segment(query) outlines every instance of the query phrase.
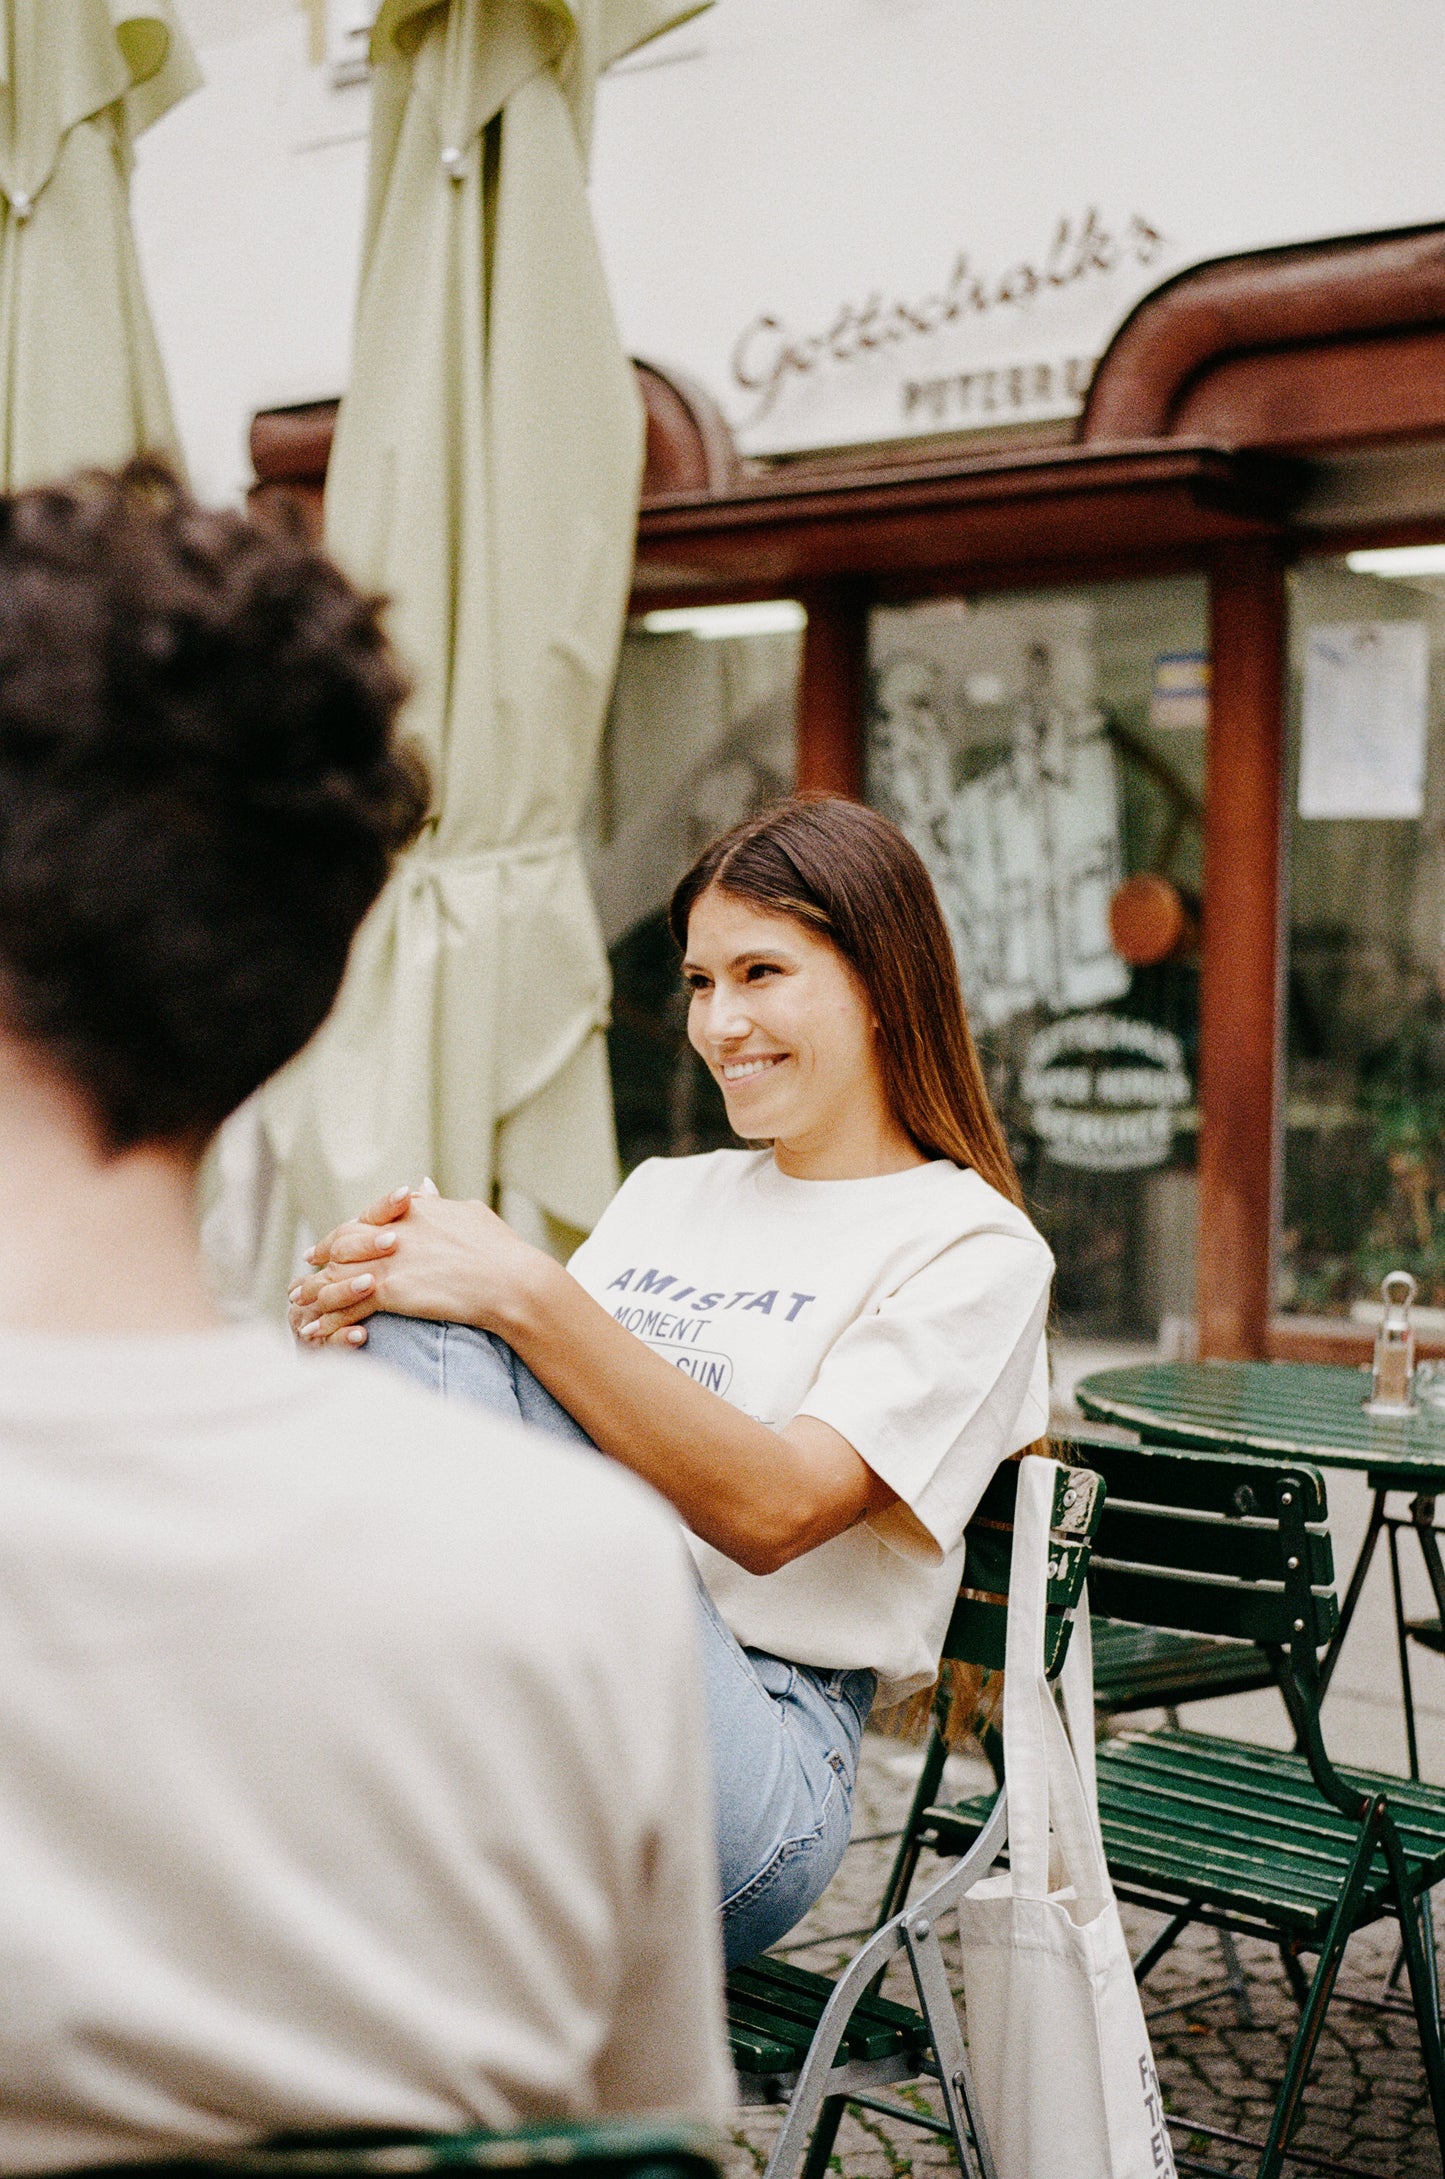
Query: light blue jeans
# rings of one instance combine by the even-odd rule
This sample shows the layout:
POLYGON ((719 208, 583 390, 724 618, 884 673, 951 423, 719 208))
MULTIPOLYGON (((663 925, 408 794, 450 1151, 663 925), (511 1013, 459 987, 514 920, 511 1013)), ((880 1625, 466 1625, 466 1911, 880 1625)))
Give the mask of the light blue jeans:
MULTIPOLYGON (((824 1671, 739 1645, 698 1580, 700 1650, 713 1748, 724 1946, 729 1967, 752 1957, 784 1937, 816 1901, 838 1866, 850 1834, 853 1792, 863 1725, 874 1696, 877 1675, 867 1670, 824 1671)), ((469 1327, 378 1313, 370 1320, 368 1344, 360 1351, 447 1396, 468 1398, 488 1409, 595 1450, 589 1437, 502 1340, 469 1327)))

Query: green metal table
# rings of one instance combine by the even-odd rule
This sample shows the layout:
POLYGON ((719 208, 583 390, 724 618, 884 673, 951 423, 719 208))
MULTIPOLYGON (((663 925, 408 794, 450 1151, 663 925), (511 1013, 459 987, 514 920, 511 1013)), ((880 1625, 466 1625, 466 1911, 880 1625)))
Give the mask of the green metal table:
POLYGON ((1146 1364, 1098 1372, 1081 1381, 1075 1391, 1079 1406, 1090 1419, 1128 1427, 1156 1443, 1269 1453, 1365 1473, 1373 1496, 1369 1524, 1346 1590, 1338 1630, 1321 1667, 1327 1687, 1382 1533, 1389 1547, 1410 1771, 1418 1778, 1418 1754, 1408 1646, 1411 1632, 1436 1648, 1445 1640, 1445 1573, 1435 1521, 1437 1496, 1445 1493, 1445 1412, 1423 1404, 1409 1417, 1387 1418, 1366 1414, 1370 1371, 1323 1364, 1205 1362, 1146 1364), (1439 1623, 1411 1627, 1404 1614, 1397 1536, 1402 1528, 1415 1534, 1434 1597, 1439 1623), (1389 1514, 1389 1493, 1410 1494, 1409 1520, 1389 1514))

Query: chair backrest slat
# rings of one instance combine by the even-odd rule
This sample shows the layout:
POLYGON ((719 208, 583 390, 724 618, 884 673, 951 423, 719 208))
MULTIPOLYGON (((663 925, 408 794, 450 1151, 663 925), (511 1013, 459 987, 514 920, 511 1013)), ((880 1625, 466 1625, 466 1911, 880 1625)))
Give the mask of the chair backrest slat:
POLYGON ((1319 1470, 1286 1458, 1122 1441, 1124 1432, 1097 1433, 1085 1424, 1068 1441, 1074 1456, 1105 1473, 1111 1503, 1134 1502, 1238 1519, 1275 1517, 1273 1494, 1277 1477, 1285 1467, 1299 1476, 1302 1488, 1301 1506, 1305 1523, 1323 1523, 1327 1517, 1325 1486, 1319 1470))
MULTIPOLYGON (((1126 1501, 1111 1490, 1108 1501, 1106 1554, 1110 1559, 1172 1568, 1182 1573, 1216 1574, 1249 1581, 1278 1582, 1280 1571, 1279 1522, 1254 1516, 1232 1519, 1216 1513, 1194 1513, 1126 1501)), ((1311 1585, 1328 1586, 1334 1581, 1333 1557, 1329 1531, 1314 1527, 1306 1529, 1306 1561, 1311 1585)))
MULTIPOLYGON (((966 1531, 963 1585, 953 1612, 943 1648, 944 1657, 1001 1670, 1004 1660, 1012 1534, 1019 1464, 1005 1463, 991 1480, 966 1531)), ((1052 1675, 1063 1665, 1075 1609, 1083 1590, 1105 1494, 1098 1475, 1089 1468, 1071 1467, 1057 1476, 1050 1534, 1050 1559, 1046 1622, 1046 1668, 1052 1675)))
MULTIPOLYGON (((1297 1612, 1281 1586, 1246 1582, 1234 1585, 1217 1577, 1184 1575, 1172 1569, 1161 1572, 1150 1567, 1097 1558, 1091 1563, 1089 1587, 1092 1609, 1106 1616, 1152 1627, 1241 1639, 1267 1645, 1286 1645, 1295 1637, 1297 1612)), ((1329 1641, 1339 1621, 1333 1593, 1311 1595, 1307 1627, 1312 1621, 1314 1647, 1321 1648, 1329 1641)))

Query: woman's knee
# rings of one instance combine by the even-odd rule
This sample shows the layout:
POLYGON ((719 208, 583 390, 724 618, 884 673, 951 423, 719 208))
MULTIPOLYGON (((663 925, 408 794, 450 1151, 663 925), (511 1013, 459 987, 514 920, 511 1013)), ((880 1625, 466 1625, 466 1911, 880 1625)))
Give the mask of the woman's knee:
POLYGON ((379 1312, 368 1321, 368 1340, 360 1351, 448 1398, 465 1398, 492 1413, 517 1420, 520 1410, 509 1349, 490 1334, 471 1327, 379 1312))
POLYGON ((380 1362, 439 1393, 444 1391, 442 1326, 436 1322, 381 1312, 368 1319, 366 1343, 359 1351, 366 1358, 380 1362))
POLYGON ((592 1440, 499 1336, 474 1327, 379 1312, 368 1321, 368 1341, 361 1350, 446 1397, 465 1398, 494 1414, 521 1421, 542 1432, 596 1451, 592 1440))

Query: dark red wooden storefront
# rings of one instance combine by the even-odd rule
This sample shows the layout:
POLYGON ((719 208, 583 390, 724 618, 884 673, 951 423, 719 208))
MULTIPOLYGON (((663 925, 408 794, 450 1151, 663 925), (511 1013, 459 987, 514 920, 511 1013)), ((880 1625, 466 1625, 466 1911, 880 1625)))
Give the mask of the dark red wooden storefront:
MULTIPOLYGON (((638 533, 635 608, 788 595, 807 605, 798 733, 799 785, 861 792, 869 607, 876 602, 1193 571, 1209 577, 1213 682, 1204 823, 1204 918, 1200 1008, 1197 1302, 1201 1353, 1216 1356, 1353 1354, 1367 1335, 1270 1318, 1280 1157, 1285 821, 1285 571, 1297 556, 1445 536, 1445 226, 1248 255, 1192 270, 1148 296, 1118 332, 1097 371, 1083 418, 1066 426, 761 463, 742 461, 708 397, 658 367, 637 366, 648 417, 648 461, 638 533)), ((257 417, 252 442, 260 499, 283 491, 318 508, 335 409, 329 404, 257 417)))

